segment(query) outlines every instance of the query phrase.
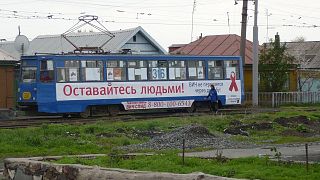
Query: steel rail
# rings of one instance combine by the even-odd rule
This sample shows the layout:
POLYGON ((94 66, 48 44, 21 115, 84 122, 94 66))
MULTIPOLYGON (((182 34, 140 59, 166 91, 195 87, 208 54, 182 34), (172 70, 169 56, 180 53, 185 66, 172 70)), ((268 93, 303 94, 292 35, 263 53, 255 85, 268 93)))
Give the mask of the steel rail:
MULTIPOLYGON (((235 108, 233 109, 222 109, 217 113, 209 113, 208 110, 199 111, 194 113, 176 112, 161 111, 157 112, 136 112, 130 113, 126 112, 115 116, 95 116, 87 118, 80 118, 74 117, 68 118, 64 118, 60 116, 45 116, 25 117, 21 117, 17 119, 4 120, 0 120, 0 129, 11 129, 18 128, 35 127, 39 127, 45 124, 86 124, 95 123, 101 121, 111 122, 122 121, 132 121, 152 119, 156 118, 175 117, 185 117, 196 116, 217 115, 221 115, 244 114, 250 114, 258 111, 248 108, 235 108)), ((267 111, 266 112, 274 111, 274 109, 269 109, 267 110, 259 110, 259 112, 267 111)))

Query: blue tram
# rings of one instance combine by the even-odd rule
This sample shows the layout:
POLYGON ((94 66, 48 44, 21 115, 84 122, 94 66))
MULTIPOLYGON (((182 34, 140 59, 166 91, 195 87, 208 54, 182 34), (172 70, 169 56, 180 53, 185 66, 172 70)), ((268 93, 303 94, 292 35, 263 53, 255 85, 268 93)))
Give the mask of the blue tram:
POLYGON ((241 58, 237 56, 199 56, 137 55, 36 55, 34 56, 23 56, 21 59, 21 76, 18 91, 18 103, 21 107, 33 109, 38 112, 68 114, 78 113, 82 116, 85 117, 91 114, 95 111, 104 111, 110 114, 114 114, 122 110, 150 109, 165 108, 185 108, 191 111, 195 111, 196 107, 204 103, 211 84, 214 84, 218 93, 220 106, 225 105, 242 104, 244 94, 243 87, 243 69, 241 58))

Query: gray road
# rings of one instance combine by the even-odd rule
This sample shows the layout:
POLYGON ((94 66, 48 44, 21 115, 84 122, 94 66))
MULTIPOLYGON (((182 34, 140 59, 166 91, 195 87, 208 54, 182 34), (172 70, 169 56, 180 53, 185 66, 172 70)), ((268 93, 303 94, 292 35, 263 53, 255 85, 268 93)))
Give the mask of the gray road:
MULTIPOLYGON (((272 157, 276 154, 269 149, 274 146, 269 146, 267 147, 256 148, 250 149, 224 149, 220 151, 222 151, 222 155, 228 158, 234 158, 249 157, 256 156, 261 157, 267 155, 272 157)), ((306 157, 306 151, 304 143, 299 145, 282 145, 277 147, 277 151, 281 153, 281 157, 286 160, 301 161, 305 161, 306 157)), ((308 145, 308 149, 309 161, 311 162, 315 162, 320 163, 320 143, 314 143, 308 145)), ((214 151, 194 152, 190 153, 186 153, 185 156, 190 157, 215 157, 217 153, 217 150, 212 150, 214 151)))
POLYGON ((3 172, 2 172, 4 168, 4 166, 3 159, 0 159, 0 180, 3 180, 4 179, 3 172))
MULTIPOLYGON (((239 158, 243 157, 262 156, 268 155, 270 156, 274 156, 275 152, 273 152, 269 149, 274 146, 270 146, 266 147, 247 149, 224 149, 220 151, 222 151, 222 155, 228 158, 239 158)), ((305 146, 306 145, 303 144, 299 145, 282 145, 277 147, 277 151, 282 153, 281 157, 286 160, 301 161, 305 161, 306 157, 306 151, 305 146)), ((320 143, 313 143, 308 146, 309 161, 312 162, 320 163, 320 143)), ((188 157, 215 157, 217 152, 215 149, 211 151, 198 152, 186 153, 185 156, 188 157)), ((3 161, 4 160, 0 159, 0 168, 2 171, 3 167, 3 161)), ((0 172, 0 180, 4 178, 2 174, 2 172, 0 172)))

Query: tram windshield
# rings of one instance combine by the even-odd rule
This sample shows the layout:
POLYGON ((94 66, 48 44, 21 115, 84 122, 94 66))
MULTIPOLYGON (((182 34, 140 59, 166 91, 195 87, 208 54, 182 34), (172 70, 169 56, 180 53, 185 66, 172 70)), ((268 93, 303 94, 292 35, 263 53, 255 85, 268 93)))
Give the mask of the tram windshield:
POLYGON ((37 82, 36 81, 36 74, 37 68, 35 67, 22 67, 21 76, 21 81, 25 83, 37 82))

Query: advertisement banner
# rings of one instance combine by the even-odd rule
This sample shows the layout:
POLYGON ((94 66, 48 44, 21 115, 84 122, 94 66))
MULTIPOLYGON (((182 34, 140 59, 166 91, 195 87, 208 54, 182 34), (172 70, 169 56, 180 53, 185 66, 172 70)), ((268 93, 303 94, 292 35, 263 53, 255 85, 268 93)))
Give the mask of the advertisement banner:
POLYGON ((172 101, 143 101, 125 102, 120 103, 124 106, 125 110, 129 110, 146 109, 154 109, 173 108, 178 108, 187 107, 191 107, 194 100, 176 100, 172 101))
POLYGON ((153 98, 176 97, 201 96, 207 96, 210 89, 210 85, 214 84, 217 91, 218 95, 225 95, 226 97, 227 104, 241 104, 241 80, 228 80, 212 81, 208 80, 204 81, 159 81, 137 82, 99 82, 77 83, 56 83, 56 97, 57 101, 78 100, 86 100, 109 99, 118 99, 141 98, 153 98))

